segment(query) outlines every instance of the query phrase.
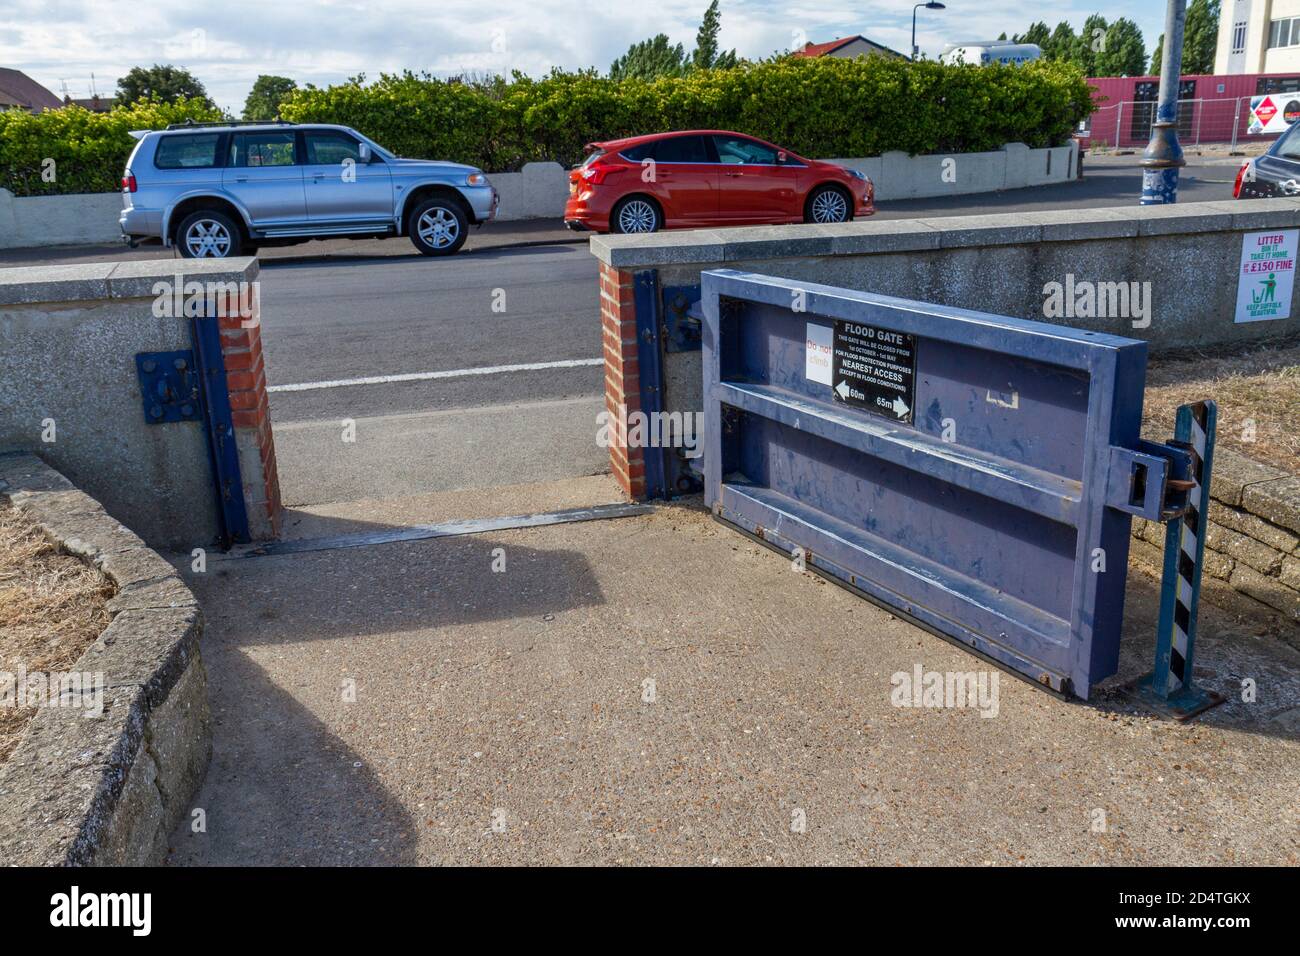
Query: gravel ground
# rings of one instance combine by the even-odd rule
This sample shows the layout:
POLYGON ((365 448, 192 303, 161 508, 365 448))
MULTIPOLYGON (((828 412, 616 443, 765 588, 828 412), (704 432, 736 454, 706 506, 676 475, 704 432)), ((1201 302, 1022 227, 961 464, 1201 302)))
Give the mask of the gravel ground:
POLYGON ((990 672, 980 660, 792 565, 692 508, 668 507, 651 516, 433 541, 208 564, 207 574, 189 576, 210 622, 204 639, 215 726, 213 763, 195 804, 207 810, 208 832, 173 835, 174 864, 774 864, 1299 864, 1300 653, 1204 608, 1197 680, 1230 693, 1231 701, 1187 726, 1137 713, 1115 689, 1150 667, 1157 595, 1149 578, 1132 574, 1122 670, 1087 704, 1063 701, 1001 673, 995 718, 971 708, 903 708, 891 704, 892 674, 914 670, 990 672), (1241 702, 1242 679, 1257 681, 1257 703, 1241 702))

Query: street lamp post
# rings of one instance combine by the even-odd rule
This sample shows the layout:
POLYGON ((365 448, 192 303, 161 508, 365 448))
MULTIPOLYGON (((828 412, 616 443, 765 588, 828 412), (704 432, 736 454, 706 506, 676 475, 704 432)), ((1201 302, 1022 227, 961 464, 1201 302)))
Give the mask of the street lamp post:
POLYGON ((1140 204, 1145 205, 1176 203, 1180 169, 1185 163, 1177 134, 1178 95, 1179 91, 1185 19, 1185 0, 1168 0, 1157 113, 1150 139, 1142 158, 1143 178, 1140 204))
POLYGON ((912 60, 915 61, 919 55, 919 51, 916 41, 916 13, 918 9, 923 7, 932 10, 941 10, 946 8, 945 4, 936 0, 929 2, 919 3, 915 5, 913 10, 912 31, 912 60))

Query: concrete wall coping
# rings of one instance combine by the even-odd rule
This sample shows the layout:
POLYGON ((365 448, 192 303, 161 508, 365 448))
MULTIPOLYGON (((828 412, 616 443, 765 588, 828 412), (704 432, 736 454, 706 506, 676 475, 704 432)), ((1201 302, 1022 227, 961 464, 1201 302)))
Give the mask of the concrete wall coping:
POLYGON ((29 453, 0 453, 0 495, 35 521, 60 547, 102 570, 118 587, 108 606, 113 621, 69 670, 103 675, 104 714, 90 719, 82 709, 47 707, 39 709, 15 751, 0 768, 0 860, 9 865, 155 864, 163 862, 171 829, 186 812, 211 755, 210 721, 199 644, 203 623, 197 600, 172 566, 60 474, 29 453))
POLYGON ((204 282, 249 282, 257 277, 261 265, 254 256, 230 259, 168 259, 81 263, 69 265, 33 266, 0 269, 0 306, 96 300, 144 298, 154 297, 153 287, 157 282, 174 280, 176 276, 204 282))
POLYGON ((1071 209, 1023 213, 944 217, 889 221, 868 219, 833 225, 768 226, 676 231, 646 235, 593 235, 589 249, 601 262, 619 269, 764 259, 888 253, 966 247, 1268 229, 1300 227, 1300 197, 1244 201, 1235 200, 1156 206, 1130 206, 1082 210, 1071 209))

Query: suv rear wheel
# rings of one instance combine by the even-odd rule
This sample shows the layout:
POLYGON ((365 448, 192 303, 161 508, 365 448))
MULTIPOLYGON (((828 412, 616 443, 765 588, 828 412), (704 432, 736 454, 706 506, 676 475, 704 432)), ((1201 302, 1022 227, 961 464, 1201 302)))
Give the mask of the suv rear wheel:
POLYGON ((243 243, 241 231, 236 224, 226 213, 211 209, 203 209, 190 214, 183 219, 176 229, 175 244, 183 258, 227 258, 241 255, 243 243))
POLYGON ((418 251, 425 256, 441 256, 455 254, 467 240, 468 218, 462 206, 454 200, 442 197, 434 197, 418 203, 409 216, 407 226, 408 235, 418 251))

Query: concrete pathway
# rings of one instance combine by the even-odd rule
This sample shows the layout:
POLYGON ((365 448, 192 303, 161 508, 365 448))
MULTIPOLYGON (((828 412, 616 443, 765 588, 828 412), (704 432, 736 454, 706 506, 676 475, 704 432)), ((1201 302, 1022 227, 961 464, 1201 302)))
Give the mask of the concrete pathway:
POLYGON ((275 422, 274 431, 284 504, 293 506, 354 499, 359 493, 374 498, 418 495, 437 491, 566 478, 609 472, 609 451, 596 443, 597 415, 605 409, 603 396, 568 398, 349 419, 353 441, 343 441, 345 430, 339 420, 275 422))
MULTIPOLYGON (((1090 704, 1063 701, 999 672, 997 710, 901 708, 890 703, 896 671, 992 671, 974 657, 820 579, 688 506, 670 506, 649 516, 409 543, 210 563, 205 574, 187 574, 208 616, 204 647, 215 724, 213 762, 195 805, 207 810, 206 834, 183 825, 173 836, 175 864, 597 863, 1300 864, 1300 653, 1283 641, 1204 610, 1200 681, 1230 693, 1231 702, 1188 726, 1139 715, 1107 688, 1090 704), (1240 702, 1244 678, 1257 682, 1258 703, 1240 702)), ((301 508, 290 516, 290 535, 334 534, 446 517, 519 513, 618 498, 609 478, 301 508)), ((1109 686, 1149 668, 1155 610, 1154 583, 1133 574, 1123 671, 1109 686)))

